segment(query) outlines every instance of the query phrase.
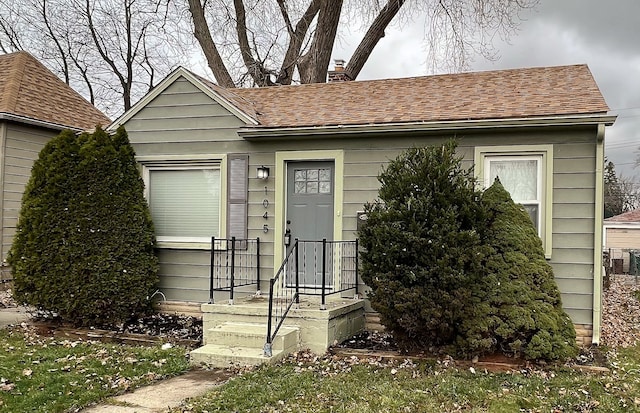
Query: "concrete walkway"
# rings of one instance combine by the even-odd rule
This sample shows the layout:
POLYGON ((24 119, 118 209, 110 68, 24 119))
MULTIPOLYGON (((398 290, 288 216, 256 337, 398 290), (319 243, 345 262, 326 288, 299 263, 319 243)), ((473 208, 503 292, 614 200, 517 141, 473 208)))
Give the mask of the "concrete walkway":
POLYGON ((14 307, 12 308, 0 308, 0 328, 3 328, 9 325, 21 324, 22 322, 26 322, 31 318, 24 307, 14 307))
POLYGON ((81 413, 152 413, 165 412, 172 408, 179 406, 184 399, 200 396, 215 387, 223 383, 232 375, 231 371, 220 369, 214 370, 193 370, 179 376, 136 389, 135 391, 108 399, 99 405, 82 410, 81 413))
MULTIPOLYGON (((165 412, 170 409, 178 406, 186 399, 202 395, 211 389, 225 382, 233 374, 230 370, 216 369, 214 370, 192 370, 180 376, 157 382, 147 386, 139 388, 129 393, 107 399, 98 405, 90 407, 81 411, 83 413, 97 413, 101 412, 118 413, 152 413, 165 412)), ((10 325, 16 325, 30 321, 30 317, 25 308, 18 307, 16 308, 0 308, 0 328, 4 328, 10 325)))

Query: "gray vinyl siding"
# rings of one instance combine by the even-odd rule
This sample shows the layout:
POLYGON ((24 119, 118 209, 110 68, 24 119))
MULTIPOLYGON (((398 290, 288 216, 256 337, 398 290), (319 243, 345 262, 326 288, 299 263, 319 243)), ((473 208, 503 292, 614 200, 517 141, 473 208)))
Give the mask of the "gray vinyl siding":
MULTIPOLYGON (((356 214, 363 209, 364 202, 376 200, 379 183, 377 177, 387 163, 408 147, 441 143, 452 134, 411 135, 407 136, 390 134, 374 136, 267 139, 244 140, 235 133, 243 123, 217 103, 186 81, 178 80, 125 124, 138 156, 155 155, 249 153, 248 237, 261 239, 262 291, 266 290, 268 279, 279 264, 273 261, 274 234, 285 229, 274 228, 276 207, 275 180, 275 152, 282 151, 344 150, 343 207, 340 215, 343 225, 342 240, 353 240, 356 235, 356 214), (256 168, 262 165, 271 168, 271 176, 266 182, 255 178, 256 168), (265 198, 269 200, 268 219, 263 219, 265 198), (269 227, 269 233, 262 232, 265 222, 269 227)), ((473 166, 475 146, 553 144, 553 246, 551 262, 562 293, 563 304, 575 322, 581 324, 592 324, 595 206, 595 128, 559 129, 483 132, 456 132, 465 167, 473 166)), ((161 288, 169 300, 204 301, 208 300, 208 251, 161 250, 161 288)))
POLYGON ((16 229, 24 189, 30 177, 33 163, 48 140, 59 133, 58 132, 12 123, 6 123, 6 138, 4 150, 2 201, 2 237, 0 251, 2 260, 4 260, 11 246, 16 229))

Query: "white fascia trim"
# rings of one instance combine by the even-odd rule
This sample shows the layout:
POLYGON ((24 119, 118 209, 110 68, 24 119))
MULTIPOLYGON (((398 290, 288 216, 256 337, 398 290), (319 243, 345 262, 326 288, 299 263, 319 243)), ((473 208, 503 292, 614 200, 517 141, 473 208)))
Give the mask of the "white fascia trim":
POLYGON ((523 127, 565 126, 588 125, 601 125, 612 126, 618 116, 603 114, 559 116, 535 118, 490 119, 480 120, 464 120, 432 122, 428 121, 404 123, 350 125, 317 126, 305 127, 259 128, 246 127, 238 129, 238 135, 244 138, 261 138, 297 135, 329 135, 367 133, 375 132, 379 133, 398 132, 455 130, 462 129, 466 130, 523 127))
POLYGON ((82 128, 73 127, 40 120, 28 117, 13 114, 5 112, 0 112, 0 120, 12 121, 22 123, 54 130, 61 131, 67 129, 71 130, 75 132, 83 132, 82 128))
POLYGON ((204 93, 248 125, 257 125, 257 121, 240 110, 197 78, 189 71, 183 67, 179 66, 133 106, 107 127, 107 131, 113 132, 120 126, 124 124, 150 103, 154 99, 163 92, 180 77, 184 77, 186 79, 204 93))

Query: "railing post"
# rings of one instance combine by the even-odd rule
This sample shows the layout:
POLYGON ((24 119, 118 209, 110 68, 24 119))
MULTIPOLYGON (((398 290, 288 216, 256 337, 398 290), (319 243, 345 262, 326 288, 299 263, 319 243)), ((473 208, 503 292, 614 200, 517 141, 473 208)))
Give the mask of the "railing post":
POLYGON ((235 272, 235 246, 236 238, 232 236, 231 243, 232 243, 231 248, 231 272, 230 279, 231 283, 230 288, 230 295, 229 304, 233 306, 234 294, 235 272))
POLYGON ((258 236, 256 239, 256 274, 257 292, 256 290, 257 295, 260 295, 261 290, 260 289, 260 239, 258 236))
POLYGON ((322 275, 321 298, 321 303, 320 310, 326 310, 326 248, 327 242, 326 238, 323 238, 322 243, 322 275))
POLYGON ((272 357, 272 339, 271 335, 272 327, 272 314, 273 308, 274 290, 274 286, 275 278, 270 279, 269 296, 268 312, 267 331, 267 335, 266 340, 263 351, 265 357, 272 357))
POLYGON ((358 284, 359 266, 359 250, 358 246, 359 242, 357 237, 355 240, 355 299, 359 298, 358 284))
POLYGON ((210 266, 210 271, 209 300, 209 304, 213 304, 214 302, 214 275, 215 253, 215 238, 213 235, 211 238, 211 243, 210 266))
MULTIPOLYGON (((295 267, 295 284, 296 298, 295 300, 296 304, 299 304, 299 241, 296 237, 294 245, 295 253, 295 261, 294 259, 295 267)), ((285 282, 286 284, 286 279, 285 282)))

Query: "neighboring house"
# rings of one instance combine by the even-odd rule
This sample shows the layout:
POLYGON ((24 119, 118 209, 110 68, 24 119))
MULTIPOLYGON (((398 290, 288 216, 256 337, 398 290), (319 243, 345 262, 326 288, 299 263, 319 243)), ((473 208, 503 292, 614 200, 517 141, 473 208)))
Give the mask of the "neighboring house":
POLYGON ((79 131, 95 128, 97 124, 108 126, 110 120, 27 52, 17 52, 0 56, 0 214, 1 232, 0 255, 2 259, 3 274, 8 273, 5 260, 14 236, 24 188, 30 176, 32 164, 45 144, 64 129, 79 131))
POLYGON ((612 262, 613 269, 616 273, 629 272, 630 257, 629 252, 633 250, 640 250, 640 209, 636 209, 605 219, 603 227, 604 228, 603 245, 605 251, 609 251, 612 262))
MULTIPOLYGON (((615 122, 586 64, 396 79, 226 90, 180 67, 109 127, 125 125, 142 169, 157 233, 162 291, 168 300, 207 303, 209 295, 210 238, 260 238, 261 291, 268 291, 268 279, 277 271, 285 256, 284 238, 355 240, 358 216, 365 203, 376 199, 379 186, 377 176, 385 165, 405 148, 438 144, 455 136, 466 166, 473 166, 481 184, 489 185, 497 174, 517 202, 523 203, 535 223, 562 293, 563 305, 578 328, 578 336, 586 343, 599 342, 601 313, 603 169, 604 130, 615 122), (259 180, 257 173, 269 176, 259 180)), ((314 259, 308 253, 301 260, 314 259)))

